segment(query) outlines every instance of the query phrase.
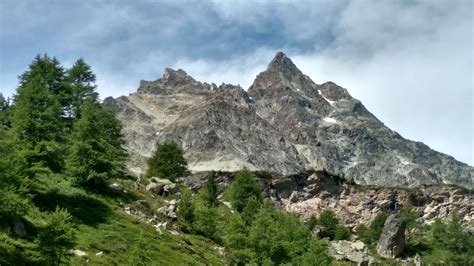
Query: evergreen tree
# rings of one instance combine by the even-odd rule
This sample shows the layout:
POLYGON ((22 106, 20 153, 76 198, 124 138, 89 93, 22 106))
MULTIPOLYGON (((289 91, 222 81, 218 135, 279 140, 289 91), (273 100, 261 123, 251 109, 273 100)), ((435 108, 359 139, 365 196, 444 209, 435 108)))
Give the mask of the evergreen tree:
POLYGON ((207 179, 202 196, 208 207, 217 207, 219 202, 218 202, 217 198, 218 196, 217 185, 215 181, 215 172, 210 172, 212 173, 208 174, 207 179))
POLYGON ((66 71, 65 79, 71 88, 72 94, 71 104, 68 109, 67 112, 71 118, 75 119, 80 118, 80 108, 82 104, 89 100, 97 101, 98 97, 95 84, 96 80, 96 76, 92 71, 90 66, 81 58, 75 62, 71 68, 66 71))
POLYGON ((276 251, 280 249, 278 241, 276 241, 276 238, 279 228, 276 227, 272 214, 272 211, 270 207, 264 205, 260 208, 258 213, 256 215, 253 223, 249 230, 248 237, 248 242, 254 251, 256 255, 254 263, 262 265, 266 261, 271 260, 273 255, 276 251))
POLYGON ((11 108, 9 99, 5 99, 3 95, 0 92, 0 128, 7 129, 11 127, 11 123, 10 114, 11 108))
POLYGON ((255 177, 246 167, 242 170, 238 172, 235 179, 232 183, 228 190, 228 197, 231 204, 238 212, 242 212, 247 203, 252 196, 256 198, 258 202, 262 199, 260 186, 255 177))
POLYGON ((115 178, 123 176, 124 164, 126 154, 122 146, 124 142, 121 132, 121 125, 113 112, 103 107, 98 103, 93 100, 89 100, 81 106, 82 117, 75 122, 72 136, 73 142, 70 153, 67 159, 67 167, 70 174, 78 179, 79 183, 90 185, 101 185, 109 178, 115 178))
POLYGON ((187 162, 184 157, 184 152, 176 143, 172 141, 173 142, 167 142, 158 146, 152 157, 148 161, 148 168, 146 174, 147 177, 157 176, 163 178, 173 181, 177 178, 183 176, 188 172, 187 167, 187 162))
POLYGON ((194 205, 191 191, 187 188, 183 188, 181 192, 181 196, 179 201, 177 205, 177 212, 176 212, 178 220, 183 223, 189 225, 193 223, 194 219, 194 205))
POLYGON ((14 100, 15 105, 13 110, 12 121, 13 130, 18 141, 18 148, 23 151, 23 155, 27 162, 29 168, 39 164, 50 168, 51 170, 59 172, 62 168, 63 162, 61 154, 64 154, 64 148, 59 144, 63 139, 60 122, 61 110, 57 102, 47 89, 47 85, 41 77, 37 77, 23 87, 18 90, 14 100))
POLYGON ((251 196, 248 201, 241 214, 243 220, 246 226, 250 226, 252 223, 256 214, 257 214, 260 207, 261 203, 255 196, 251 196))
POLYGON ((48 264, 55 265, 59 265, 65 258, 68 251, 75 246, 76 237, 72 222, 72 217, 67 210, 57 207, 55 211, 47 215, 48 224, 39 233, 36 241, 41 251, 48 259, 48 264))
POLYGON ((240 215, 232 213, 225 228, 224 244, 226 248, 226 252, 227 256, 226 258, 229 265, 247 265, 250 261, 255 255, 252 250, 248 247, 246 229, 246 227, 240 215))
POLYGON ((218 219, 217 212, 215 208, 209 207, 203 202, 198 202, 194 210, 194 215, 193 222, 192 226, 194 233, 204 236, 217 242, 219 242, 217 228, 217 223, 218 219))

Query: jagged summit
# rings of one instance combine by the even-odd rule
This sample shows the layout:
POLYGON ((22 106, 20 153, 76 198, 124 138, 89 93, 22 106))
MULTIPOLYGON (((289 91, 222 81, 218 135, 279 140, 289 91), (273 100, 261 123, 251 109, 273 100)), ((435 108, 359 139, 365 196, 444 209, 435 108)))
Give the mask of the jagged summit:
POLYGON ((283 74, 284 76, 288 78, 292 76, 298 76, 303 75, 302 73, 289 57, 287 57, 284 53, 280 51, 275 56, 268 65, 266 71, 264 72, 275 72, 283 74))
POLYGON ((406 139, 387 127, 365 108, 359 100, 353 98, 346 89, 330 82, 318 85, 300 71, 284 53, 278 52, 265 70, 259 74, 247 92, 238 86, 226 84, 218 86, 197 81, 181 70, 165 69, 162 79, 154 81, 142 81, 136 94, 106 101, 117 109, 119 118, 123 122, 127 148, 131 156, 128 168, 138 174, 143 172, 145 159, 151 154, 156 143, 172 139, 182 146, 186 153, 190 169, 194 171, 220 170, 235 171, 245 166, 253 170, 262 170, 284 174, 294 174, 309 170, 326 170, 359 184, 404 187, 411 187, 423 184, 455 184, 473 189, 474 168, 457 161, 450 156, 437 152, 420 142, 414 142, 406 139))

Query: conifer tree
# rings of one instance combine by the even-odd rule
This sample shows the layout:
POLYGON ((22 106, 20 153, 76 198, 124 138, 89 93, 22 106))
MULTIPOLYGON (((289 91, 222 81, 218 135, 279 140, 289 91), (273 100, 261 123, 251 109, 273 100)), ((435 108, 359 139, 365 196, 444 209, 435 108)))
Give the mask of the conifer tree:
POLYGON ((98 96, 95 83, 96 81, 96 77, 91 68, 84 60, 85 59, 80 58, 75 62, 71 68, 66 71, 65 79, 68 83, 71 88, 72 97, 71 101, 71 105, 69 107, 68 114, 74 119, 80 118, 80 108, 83 103, 88 100, 97 100, 98 96))
POLYGON ((48 84, 40 74, 33 77, 28 77, 28 82, 23 82, 14 98, 14 107, 12 117, 12 129, 18 142, 18 148, 22 150, 29 167, 40 164, 50 168, 52 171, 60 171, 63 165, 63 161, 61 156, 64 152, 64 148, 59 143, 63 140, 61 120, 61 108, 57 100, 50 92, 48 88, 48 84))
POLYGON ((107 179, 122 176, 124 168, 124 162, 126 158, 126 154, 122 146, 124 142, 121 133, 121 127, 120 123, 113 112, 103 107, 92 99, 85 102, 81 107, 82 117, 75 122, 72 136, 73 142, 70 153, 67 159, 67 167, 70 174, 78 179, 79 183, 87 185, 102 185, 107 179))
POLYGON ((260 202, 262 198, 261 193, 261 189, 259 184, 256 180, 254 175, 246 168, 238 172, 235 179, 232 183, 228 190, 228 194, 229 200, 231 204, 238 212, 242 212, 247 203, 252 196, 256 198, 260 202))
POLYGON ((60 265, 69 250, 75 246, 76 240, 76 234, 72 222, 72 217, 67 210, 57 207, 55 211, 47 215, 48 224, 42 229, 37 238, 37 243, 41 251, 47 258, 48 264, 53 265, 60 265))
POLYGON ((189 189, 183 188, 181 192, 181 196, 179 201, 177 205, 177 213, 178 220, 186 224, 191 224, 194 220, 194 205, 191 191, 189 189))
POLYGON ((148 168, 145 176, 149 177, 156 176, 174 181, 175 179, 184 175, 188 172, 187 167, 187 162, 184 156, 184 151, 173 141, 158 145, 152 157, 148 161, 148 168))
POLYGON ((203 194, 203 198, 206 203, 207 207, 215 207, 219 204, 217 199, 218 195, 217 186, 215 180, 215 172, 210 172, 212 173, 208 174, 206 183, 204 189, 203 194))

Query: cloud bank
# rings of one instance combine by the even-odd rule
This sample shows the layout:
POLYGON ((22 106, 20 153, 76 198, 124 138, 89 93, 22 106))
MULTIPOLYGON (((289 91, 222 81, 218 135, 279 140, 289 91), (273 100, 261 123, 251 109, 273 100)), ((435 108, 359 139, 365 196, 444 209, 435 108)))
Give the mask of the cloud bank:
POLYGON ((473 73, 473 7, 470 1, 423 0, 389 1, 364 0, 356 1, 205 1, 199 2, 173 1, 72 1, 66 4, 61 1, 47 0, 42 2, 5 0, 0 2, 0 91, 10 95, 16 87, 17 77, 37 53, 46 52, 57 57, 67 66, 81 55, 92 66, 98 77, 99 90, 102 97, 123 95, 135 91, 140 79, 154 80, 160 77, 164 67, 182 68, 197 79, 208 82, 239 84, 246 89, 259 72, 263 70, 277 51, 283 50, 302 71, 318 83, 331 80, 348 89, 351 94, 362 101, 370 111, 390 127, 410 139, 421 141, 436 149, 474 166, 473 73))

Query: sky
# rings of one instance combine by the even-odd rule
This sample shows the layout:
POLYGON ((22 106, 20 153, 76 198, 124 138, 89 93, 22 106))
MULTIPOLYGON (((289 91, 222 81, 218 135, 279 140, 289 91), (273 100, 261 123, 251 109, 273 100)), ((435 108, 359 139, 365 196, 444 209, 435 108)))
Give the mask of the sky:
POLYGON ((17 86, 17 79, 36 55, 46 53, 59 59, 65 67, 70 67, 76 59, 83 57, 97 75, 97 85, 101 97, 127 95, 137 90, 140 79, 155 80, 161 77, 164 67, 181 68, 198 80, 207 82, 239 84, 247 89, 258 73, 262 71, 278 51, 286 53, 300 69, 317 83, 332 81, 346 88, 352 96, 362 101, 367 108, 389 127, 410 139, 423 142, 436 150, 446 153, 463 162, 474 165, 473 44, 474 27, 473 20, 474 7, 470 0, 367 0, 259 1, 255 0, 231 1, 220 0, 198 1, 158 1, 130 0, 126 1, 88 0, 0 0, 0 93, 12 96, 17 86))

